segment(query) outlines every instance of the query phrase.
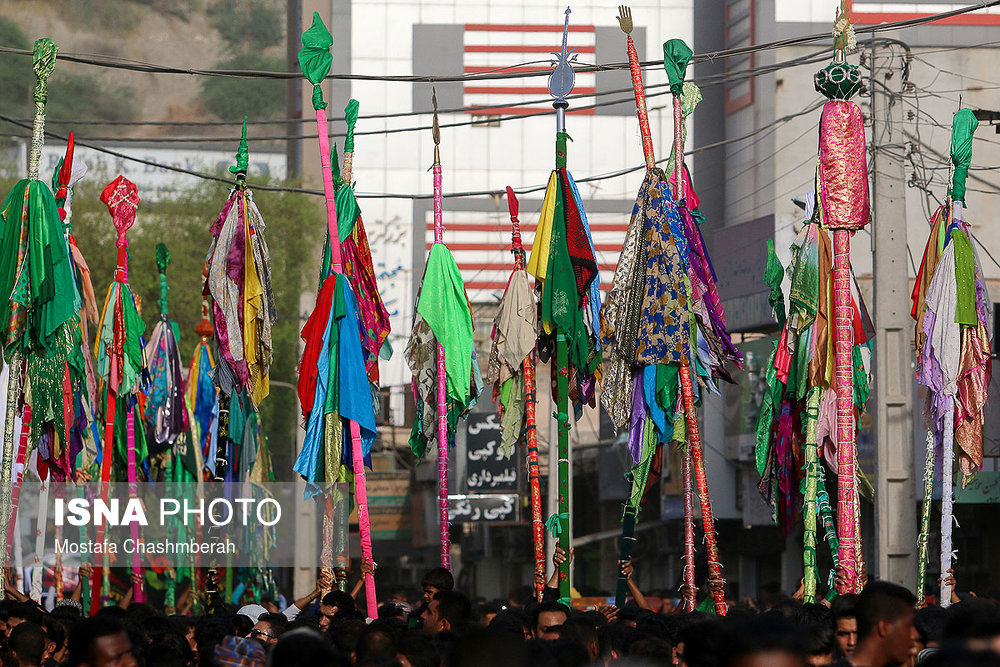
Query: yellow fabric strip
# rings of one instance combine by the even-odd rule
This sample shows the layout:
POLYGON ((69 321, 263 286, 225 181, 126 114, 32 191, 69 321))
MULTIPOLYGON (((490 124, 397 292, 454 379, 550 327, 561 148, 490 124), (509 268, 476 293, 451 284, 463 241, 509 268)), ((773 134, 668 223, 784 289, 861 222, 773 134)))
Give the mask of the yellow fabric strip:
POLYGON ((545 280, 549 255, 549 245, 556 201, 558 183, 557 172, 553 171, 550 176, 545 194, 541 213, 532 245, 532 249, 527 269, 529 273, 539 280, 545 280))

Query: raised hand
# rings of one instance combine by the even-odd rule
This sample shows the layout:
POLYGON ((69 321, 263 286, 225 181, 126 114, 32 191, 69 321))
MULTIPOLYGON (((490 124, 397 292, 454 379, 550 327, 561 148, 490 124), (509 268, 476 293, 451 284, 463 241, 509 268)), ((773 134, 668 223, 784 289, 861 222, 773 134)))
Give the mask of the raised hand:
POLYGON ((619 6, 619 14, 618 19, 621 29, 624 33, 629 34, 633 31, 633 25, 630 8, 627 5, 619 6))

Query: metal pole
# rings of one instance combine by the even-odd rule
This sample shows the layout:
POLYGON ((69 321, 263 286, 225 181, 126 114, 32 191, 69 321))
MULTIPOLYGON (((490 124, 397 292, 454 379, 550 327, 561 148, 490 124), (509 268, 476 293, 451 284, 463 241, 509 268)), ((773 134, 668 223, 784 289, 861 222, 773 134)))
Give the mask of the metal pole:
POLYGON ((894 59, 887 56, 878 59, 874 45, 872 49, 872 150, 873 170, 874 316, 876 332, 875 404, 877 459, 875 504, 877 573, 880 578, 913 589, 916 577, 917 519, 914 468, 912 385, 912 324, 909 315, 909 284, 906 236, 905 184, 903 158, 898 157, 905 149, 902 106, 903 74, 890 66, 894 59))

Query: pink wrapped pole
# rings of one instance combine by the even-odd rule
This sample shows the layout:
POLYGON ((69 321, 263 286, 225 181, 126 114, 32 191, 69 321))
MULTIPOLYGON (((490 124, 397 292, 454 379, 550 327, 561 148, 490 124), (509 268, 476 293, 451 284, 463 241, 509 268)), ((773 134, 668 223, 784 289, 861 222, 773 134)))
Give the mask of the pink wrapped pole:
MULTIPOLYGON (((352 446, 352 459, 353 463, 359 526, 366 526, 367 530, 361 531, 360 538, 361 551, 363 559, 373 563, 373 557, 369 515, 362 444, 359 425, 355 421, 350 421, 350 431, 352 446)), ((374 578, 371 573, 365 573, 365 593, 368 618, 378 619, 378 606, 374 578)))
MULTIPOLYGON (((444 350, 440 343, 437 346, 437 407, 438 423, 437 427, 439 488, 440 550, 441 566, 450 570, 450 527, 448 505, 448 421, 446 368, 444 350)), ((439 148, 435 145, 435 161, 433 167, 434 191, 434 243, 443 243, 442 198, 442 169, 439 157, 439 148)))
MULTIPOLYGON (((130 497, 137 497, 138 490, 137 483, 135 440, 135 419, 134 410, 130 405, 127 417, 127 465, 128 487, 130 497)), ((132 571, 134 576, 138 577, 138 583, 134 584, 133 600, 138 603, 144 602, 144 597, 142 589, 142 570, 137 548, 132 555, 132 571)), ((137 544, 139 540, 139 527, 136 522, 132 522, 130 527, 132 541, 137 544)))
MULTIPOLYGON (((690 442, 683 452, 682 476, 684 511, 684 546, 685 560, 683 568, 683 598, 685 611, 691 612, 695 610, 697 590, 695 567, 694 505, 693 498, 694 481, 692 448, 690 442)), ((683 119, 680 97, 674 96, 672 101, 674 138, 674 193, 675 201, 680 201, 682 189, 682 164, 681 159, 683 148, 681 129, 683 119)), ((691 388, 689 383, 683 393, 685 407, 691 388)), ((645 111, 645 103, 643 99, 640 111, 640 123, 645 111)), ((651 168, 652 153, 647 155, 647 168, 651 168)), ((640 84, 636 90, 641 90, 641 79, 640 84)), ((630 48, 630 63, 631 54, 634 49, 630 48)), ((637 95, 637 106, 640 101, 637 95)), ((646 127, 648 132, 648 121, 646 127)))
MULTIPOLYGON (((22 424, 19 438, 14 467, 14 481, 11 493, 11 511, 8 526, 8 551, 10 551, 14 542, 16 523, 21 487, 21 482, 26 459, 26 453, 30 430, 31 416, 31 407, 25 403, 23 411, 22 424)), ((9 372, 15 372, 13 366, 9 372)))
POLYGON ((834 231, 834 263, 833 274, 835 381, 837 417, 838 519, 839 561, 844 569, 843 586, 840 594, 857 592, 858 584, 855 545, 856 537, 856 516, 855 426, 853 394, 852 359, 853 335, 853 309, 851 304, 850 271, 850 230, 838 229, 834 231))
POLYGON ((825 219, 833 233, 833 307, 834 389, 836 393, 837 435, 838 507, 837 515, 839 546, 838 561, 844 569, 840 594, 858 592, 859 582, 858 576, 860 548, 859 512, 856 484, 856 427, 854 411, 853 368, 853 335, 854 313, 851 290, 850 238, 854 230, 864 227, 870 220, 868 180, 863 117, 859 106, 847 100, 835 99, 824 104, 820 127, 819 178, 819 192, 825 219))

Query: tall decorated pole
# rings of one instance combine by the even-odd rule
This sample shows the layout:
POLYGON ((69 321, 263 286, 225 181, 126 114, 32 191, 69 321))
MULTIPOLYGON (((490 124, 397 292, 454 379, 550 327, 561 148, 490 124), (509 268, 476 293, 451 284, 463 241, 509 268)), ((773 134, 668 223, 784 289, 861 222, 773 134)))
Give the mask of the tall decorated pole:
MULTIPOLYGON (((345 109, 347 132, 344 144, 344 167, 342 176, 334 179, 335 183, 339 241, 343 270, 353 289, 358 308, 358 323, 369 390, 374 402, 373 409, 379 411, 381 392, 378 363, 379 358, 389 358, 392 353, 388 340, 390 329, 389 315, 380 296, 366 231, 352 184, 355 138, 354 133, 359 111, 359 101, 351 99, 345 109)), ((373 563, 373 555, 362 442, 352 429, 352 464, 359 525, 362 562, 373 563)), ((337 558, 346 559, 347 541, 346 503, 334 502, 334 509, 342 508, 334 533, 334 552, 337 558)), ((365 572, 366 598, 369 602, 369 611, 373 612, 376 598, 373 575, 365 572)))
MULTIPOLYGON (((46 466, 56 482, 86 476, 96 454, 95 429, 92 428, 97 410, 97 387, 89 341, 88 322, 96 326, 99 316, 89 268, 72 233, 72 203, 75 185, 86 175, 88 168, 82 160, 74 160, 74 134, 70 131, 65 156, 58 166, 53 182, 54 194, 66 239, 78 303, 78 325, 73 328, 71 349, 67 360, 63 388, 68 387, 72 400, 67 402, 60 396, 64 416, 66 439, 60 446, 50 448, 46 466)), ((61 599, 63 592, 62 552, 57 550, 55 557, 55 586, 57 599, 61 599)), ((33 591, 40 595, 42 568, 38 568, 33 584, 33 591)), ((36 544, 43 545, 45 538, 41 514, 36 544)), ((54 531, 56 543, 62 539, 62 526, 56 525, 54 531)), ((36 545, 36 559, 44 555, 44 548, 36 545)))
POLYGON ((857 485, 858 469, 855 443, 857 434, 853 373, 854 365, 854 314, 850 257, 850 239, 854 232, 868 224, 870 217, 869 190, 864 133, 864 120, 860 108, 849 100, 861 89, 862 81, 858 68, 847 63, 846 56, 856 45, 845 2, 843 1, 835 22, 834 61, 814 76, 815 87, 830 100, 824 105, 820 124, 818 185, 822 220, 833 233, 833 382, 836 395, 836 427, 838 491, 837 508, 841 593, 858 592, 860 586, 861 554, 860 518, 857 485))
POLYGON ((432 99, 434 110, 433 124, 434 156, 433 168, 434 190, 434 242, 431 246, 417 296, 412 332, 405 353, 413 377, 412 384, 417 413, 410 439, 411 452, 418 458, 423 458, 430 440, 436 442, 438 450, 438 504, 441 566, 450 569, 450 526, 448 506, 448 454, 459 418, 465 416, 482 390, 482 381, 475 357, 471 311, 463 280, 450 250, 444 242, 442 175, 440 156, 440 134, 436 95, 432 99))
MULTIPOLYGON (((820 578, 816 559, 821 527, 835 571, 839 565, 839 543, 825 481, 825 467, 835 465, 837 431, 834 422, 837 396, 833 380, 834 319, 831 312, 832 272, 832 241, 823 221, 823 207, 808 201, 806 221, 790 250, 791 259, 785 272, 770 244, 764 280, 771 290, 769 299, 781 332, 763 373, 766 385, 757 426, 756 465, 761 478, 758 487, 775 520, 787 537, 793 533, 801 510, 803 530, 804 600, 815 603, 820 578), (790 283, 787 310, 781 284, 786 272, 790 283)), ((852 398, 857 409, 862 409, 869 397, 871 349, 874 343, 874 328, 852 276, 850 317, 854 340, 852 351, 852 398)), ((859 482, 866 484, 867 480, 859 474, 859 482)))
MULTIPOLYGON (((364 471, 376 433, 375 410, 366 367, 366 356, 357 293, 358 287, 344 271, 343 236, 347 223, 341 226, 338 217, 338 195, 334 183, 324 101, 321 84, 332 66, 332 37, 316 12, 311 26, 303 35, 299 61, 304 77, 314 85, 312 98, 317 120, 327 219, 327 258, 321 270, 322 282, 314 310, 302 331, 305 351, 299 366, 298 392, 306 423, 306 439, 293 468, 310 483, 308 493, 323 493, 324 523, 321 559, 325 571, 332 571, 334 541, 332 484, 346 482, 349 471, 354 475, 363 556, 371 561, 371 544, 364 471)), ((377 618, 377 602, 373 576, 369 571, 364 575, 368 618, 377 618)), ((349 187, 342 192, 354 201, 349 187)), ((357 210, 355 202, 351 219, 356 220, 357 210)))
MULTIPOLYGON (((549 461, 558 471, 558 489, 548 491, 558 493, 558 512, 547 520, 546 525, 558 541, 559 547, 568 553, 571 547, 570 521, 571 473, 569 440, 570 422, 570 396, 574 397, 574 413, 579 415, 584 404, 596 405, 596 373, 600 364, 601 352, 594 327, 600 308, 599 273, 582 200, 567 166, 567 140, 565 117, 569 104, 566 98, 574 90, 575 74, 572 64, 577 55, 568 46, 570 8, 566 8, 561 52, 556 57, 548 85, 556 113, 556 167, 550 176, 527 270, 536 277, 536 290, 540 294, 539 349, 540 356, 553 362, 555 413, 558 430, 557 461, 549 461)), ((570 593, 570 562, 568 558, 559 566, 559 598, 568 604, 570 593)))
POLYGON ((940 605, 950 606, 952 590, 947 576, 954 558, 952 539, 953 528, 954 464, 957 443, 963 485, 982 467, 985 408, 991 375, 990 302, 982 268, 975 250, 971 231, 965 219, 966 179, 971 162, 973 137, 978 121, 970 109, 960 109, 953 118, 951 147, 952 177, 946 201, 932 219, 931 230, 914 290, 912 315, 917 319, 918 381, 928 389, 927 416, 931 426, 927 441, 924 508, 919 547, 918 596, 923 599, 927 565, 927 546, 930 517, 930 492, 934 466, 934 448, 940 446, 942 490, 940 564, 941 574, 940 605))
MULTIPOLYGON (((0 544, 0 586, 5 586, 12 537, 7 527, 14 525, 19 482, 15 478, 15 452, 28 438, 30 408, 25 403, 25 388, 33 383, 32 360, 44 360, 62 370, 65 365, 71 328, 77 326, 72 271, 57 205, 50 187, 38 178, 43 142, 48 79, 54 69, 58 47, 49 38, 35 41, 32 61, 37 83, 33 91, 34 115, 27 177, 14 185, 0 209, 4 224, 0 241, 0 292, 7 296, 0 307, 3 325, 0 336, 8 369, 6 377, 6 403, 0 471, 0 544), (15 427, 24 408, 23 433, 18 434, 15 427)), ((52 384, 50 375, 36 378, 42 384, 52 384)))
MULTIPOLYGON (((138 395, 144 372, 142 337, 145 326, 138 312, 136 302, 128 281, 129 266, 127 232, 134 225, 139 201, 137 186, 123 176, 119 176, 104 189, 100 198, 107 206, 116 231, 117 262, 114 281, 109 288, 95 342, 95 349, 106 405, 101 476, 101 499, 107 503, 110 482, 126 479, 131 496, 137 493, 138 471, 147 454, 145 434, 142 428, 137 428, 138 395)), ((101 591, 102 595, 95 594, 92 599, 92 612, 96 610, 108 593, 108 563, 106 553, 102 566, 94 569, 94 591, 101 591)), ((142 577, 137 551, 132 558, 132 574, 142 577)), ((103 542, 104 526, 98 525, 97 542, 103 542)), ((137 602, 142 600, 141 585, 135 591, 137 602)))
POLYGON ((518 216, 518 201, 512 188, 508 186, 506 190, 512 229, 512 251, 514 258, 514 269, 509 279, 496 316, 492 333, 492 345, 486 381, 494 386, 493 397, 500 410, 501 452, 508 457, 512 455, 515 443, 524 438, 527 454, 532 523, 532 536, 535 560, 534 573, 535 595, 540 598, 544 586, 545 564, 544 543, 545 539, 542 513, 536 420, 535 361, 534 354, 537 326, 537 304, 525 270, 525 257, 518 216))
POLYGON ((172 449, 177 440, 189 427, 184 400, 184 388, 179 349, 177 325, 169 319, 167 269, 171 259, 166 244, 158 243, 156 247, 155 260, 159 277, 160 297, 158 302, 160 309, 159 320, 154 327, 145 349, 145 356, 149 363, 151 386, 145 407, 145 415, 151 437, 148 441, 151 455, 172 449))
MULTIPOLYGON (((437 400, 438 490, 440 541, 440 561, 443 568, 450 569, 450 525, 448 507, 448 424, 446 359, 444 347, 438 341, 436 349, 437 371, 437 400)), ((433 172, 434 202, 433 225, 435 245, 443 243, 443 217, 442 168, 440 160, 440 132, 437 113, 436 93, 433 97, 434 114, 433 123, 434 155, 433 172)))
MULTIPOLYGON (((685 519, 685 549, 682 590, 684 610, 696 608, 694 504, 694 489, 697 485, 702 517, 712 599, 705 602, 720 616, 727 612, 696 408, 706 390, 718 394, 717 379, 731 381, 726 364, 740 365, 742 357, 731 341, 715 282, 715 275, 699 226, 698 200, 683 162, 684 121, 702 99, 696 85, 683 81, 692 52, 680 39, 664 43, 664 63, 674 100, 674 140, 668 173, 656 166, 638 55, 630 35, 633 25, 629 8, 620 7, 619 24, 627 36, 627 47, 646 168, 609 295, 601 312, 601 339, 604 351, 602 403, 618 428, 628 428, 633 467, 631 474, 632 491, 624 509, 620 560, 630 558, 635 520, 644 497, 659 479, 664 443, 676 442, 682 447, 685 519)), ((624 603, 626 580, 619 576, 618 603, 624 603)))

